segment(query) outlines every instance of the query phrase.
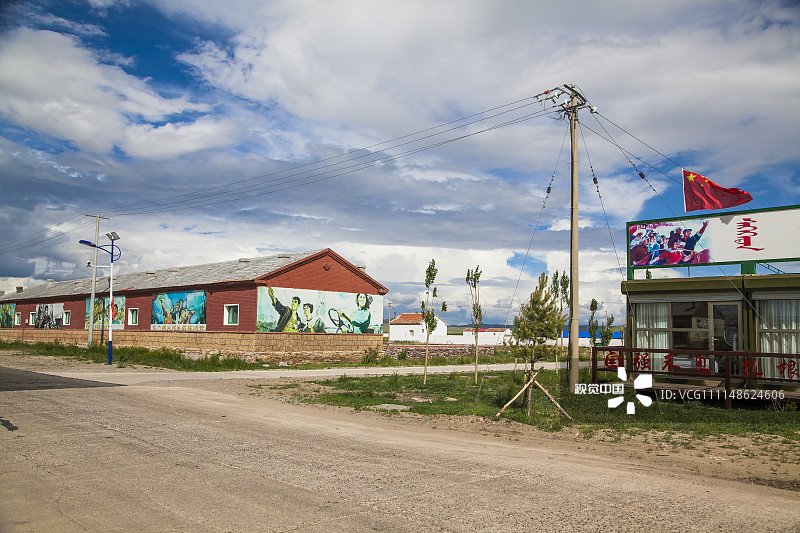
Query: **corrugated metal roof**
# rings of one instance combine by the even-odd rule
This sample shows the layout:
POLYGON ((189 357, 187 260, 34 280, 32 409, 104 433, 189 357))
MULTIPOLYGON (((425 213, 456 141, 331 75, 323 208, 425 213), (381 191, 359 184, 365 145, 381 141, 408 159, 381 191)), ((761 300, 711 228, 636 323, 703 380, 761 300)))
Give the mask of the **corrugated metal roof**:
MULTIPOLYGON (((200 286, 223 282, 240 281, 251 281, 293 263, 319 253, 324 250, 309 251, 274 255, 266 257, 246 258, 230 261, 165 269, 114 275, 114 291, 157 289, 200 286)), ((66 296, 87 295, 91 293, 91 278, 86 279, 58 282, 50 282, 26 289, 21 293, 10 293, 0 297, 0 302, 49 298, 66 296)), ((108 292, 108 276, 97 277, 97 293, 108 292)))

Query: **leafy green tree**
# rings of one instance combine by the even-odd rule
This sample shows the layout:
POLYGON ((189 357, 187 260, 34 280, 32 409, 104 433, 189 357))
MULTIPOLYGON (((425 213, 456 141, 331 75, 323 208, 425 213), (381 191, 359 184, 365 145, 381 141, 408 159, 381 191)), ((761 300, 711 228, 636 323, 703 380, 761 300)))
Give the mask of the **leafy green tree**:
POLYGON ((591 340, 592 347, 596 344, 599 328, 599 324, 595 317, 596 313, 598 309, 598 304, 597 300, 593 298, 590 305, 590 312, 591 312, 588 324, 588 330, 591 340))
POLYGON ((471 304, 471 314, 470 318, 475 334, 475 385, 478 381, 478 338, 479 330, 483 324, 482 309, 480 302, 479 287, 481 272, 479 265, 474 270, 468 269, 466 276, 466 282, 470 290, 471 304))
POLYGON ((606 319, 604 324, 600 328, 601 344, 604 346, 608 346, 611 341, 613 337, 613 331, 612 327, 614 320, 613 314, 609 315, 606 312, 606 319))
MULTIPOLYGON (((425 355, 423 384, 427 383, 427 370, 429 355, 429 341, 431 333, 437 328, 437 317, 432 305, 437 297, 437 288, 433 286, 438 270, 435 265, 435 260, 432 258, 425 272, 425 283, 426 289, 425 298, 421 303, 422 318, 426 328, 426 348, 425 355)), ((446 312, 447 308, 445 301, 441 306, 441 313, 446 312)))

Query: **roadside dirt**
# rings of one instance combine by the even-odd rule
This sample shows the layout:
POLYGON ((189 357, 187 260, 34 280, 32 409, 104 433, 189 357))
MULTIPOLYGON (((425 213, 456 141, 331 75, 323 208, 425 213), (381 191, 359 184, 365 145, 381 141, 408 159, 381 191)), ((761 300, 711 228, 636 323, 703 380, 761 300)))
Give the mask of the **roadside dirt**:
MULTIPOLYGON (((744 437, 723 435, 701 438, 675 432, 647 432, 631 435, 604 430, 589 434, 574 427, 569 427, 553 433, 515 422, 471 416, 429 416, 406 412, 363 410, 309 404, 308 408, 327 411, 329 416, 383 425, 388 424, 400 426, 406 431, 437 432, 447 435, 462 433, 495 441, 507 441, 517 446, 551 450, 553 454, 575 453, 628 465, 642 464, 673 472, 698 475, 709 478, 726 479, 800 492, 800 442, 773 435, 755 435, 744 437)), ((196 379, 198 380, 162 381, 151 385, 178 386, 231 395, 252 400, 298 404, 298 396, 318 393, 321 386, 303 379, 196 379)), ((62 372, 88 370, 95 372, 176 372, 170 370, 131 366, 117 367, 63 358, 19 355, 2 351, 0 355, 0 366, 43 372, 62 372)))

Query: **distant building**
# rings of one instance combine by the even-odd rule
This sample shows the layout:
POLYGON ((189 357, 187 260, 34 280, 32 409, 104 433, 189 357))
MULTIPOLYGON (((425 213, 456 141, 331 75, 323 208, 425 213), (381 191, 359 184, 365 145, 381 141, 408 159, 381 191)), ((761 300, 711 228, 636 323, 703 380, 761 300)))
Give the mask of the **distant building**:
MULTIPOLYGON (((389 342, 426 342, 427 329, 421 313, 403 313, 389 322, 389 342)), ((444 343, 443 339, 447 338, 447 324, 440 318, 436 316, 437 326, 431 334, 430 342, 435 343, 444 343)))
MULTIPOLYGON (((502 346, 506 342, 511 342, 512 338, 512 330, 507 328, 483 328, 478 330, 478 344, 486 346, 502 346)), ((475 332, 474 328, 467 328, 463 330, 463 335, 466 344, 475 344, 475 332)))

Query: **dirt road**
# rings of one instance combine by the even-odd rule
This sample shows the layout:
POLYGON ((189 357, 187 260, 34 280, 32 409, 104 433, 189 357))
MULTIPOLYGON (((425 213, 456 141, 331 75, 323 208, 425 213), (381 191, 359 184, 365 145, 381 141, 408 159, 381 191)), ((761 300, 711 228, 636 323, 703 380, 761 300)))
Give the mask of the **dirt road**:
MULTIPOLYGON (((280 390, 263 387, 264 379, 168 379, 172 372, 164 370, 159 378, 123 386, 102 386, 102 379, 58 378, 57 389, 39 385, 0 392, 0 452, 3 458, 0 477, 0 531, 492 531, 797 531, 800 527, 800 494, 792 483, 800 478, 797 463, 778 464, 764 457, 740 455, 699 454, 656 446, 652 454, 638 442, 587 440, 568 432, 552 435, 502 421, 393 415, 285 403, 280 390)), ((0 354, 0 367, 47 372, 135 373, 141 370, 0 354)))

